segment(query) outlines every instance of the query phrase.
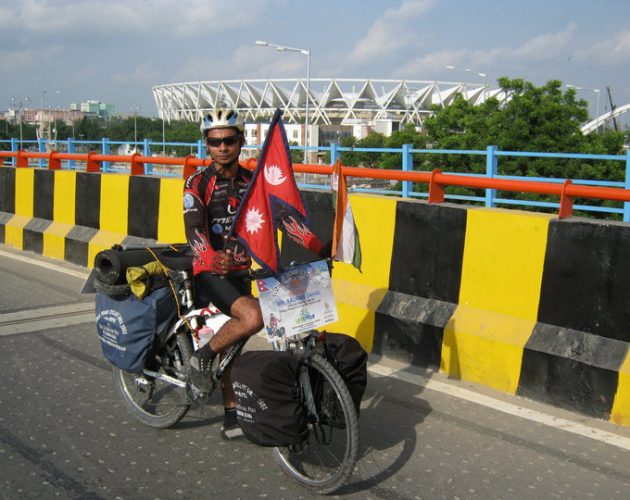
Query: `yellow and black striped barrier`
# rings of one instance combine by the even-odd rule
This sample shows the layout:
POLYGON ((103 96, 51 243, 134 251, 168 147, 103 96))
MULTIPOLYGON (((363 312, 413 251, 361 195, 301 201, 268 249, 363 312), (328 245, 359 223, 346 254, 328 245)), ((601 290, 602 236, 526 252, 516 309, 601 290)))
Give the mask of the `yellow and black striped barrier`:
MULTIPOLYGON (((630 286, 630 225, 573 218, 560 220, 555 216, 512 210, 490 209, 402 200, 388 197, 358 194, 349 196, 363 247, 363 274, 346 264, 335 265, 333 284, 341 320, 329 329, 353 334, 368 350, 419 365, 433 366, 452 377, 473 381, 507 393, 525 396, 630 426, 630 286)), ((115 174, 0 167, 0 242, 91 268, 96 253, 115 244, 147 244, 185 241, 182 212, 183 180, 115 174)), ((304 192, 315 222, 315 230, 323 240, 330 236, 333 212, 330 193, 304 192)), ((289 241, 282 247, 283 258, 301 260, 302 252, 289 241)))

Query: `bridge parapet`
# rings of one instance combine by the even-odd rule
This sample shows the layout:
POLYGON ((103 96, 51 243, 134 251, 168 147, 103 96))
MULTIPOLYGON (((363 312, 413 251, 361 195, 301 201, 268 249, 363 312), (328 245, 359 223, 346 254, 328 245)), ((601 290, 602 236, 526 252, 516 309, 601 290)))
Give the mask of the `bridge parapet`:
MULTIPOLYGON (((630 426, 630 307, 630 266, 626 257, 630 252, 630 224, 602 222, 519 211, 422 202, 372 195, 350 194, 354 216, 361 235, 364 258, 362 274, 344 264, 336 264, 333 283, 341 320, 329 329, 353 333, 371 352, 438 369, 453 377, 477 382, 507 393, 526 396, 630 426)), ((182 211, 183 179, 9 167, 0 169, 0 242, 91 268, 96 253, 116 243, 184 242, 182 211)), ((331 194, 319 191, 304 191, 316 224, 315 231, 323 238, 330 237, 332 213, 331 194)), ((287 241, 282 248, 284 259, 301 259, 300 250, 287 241)))

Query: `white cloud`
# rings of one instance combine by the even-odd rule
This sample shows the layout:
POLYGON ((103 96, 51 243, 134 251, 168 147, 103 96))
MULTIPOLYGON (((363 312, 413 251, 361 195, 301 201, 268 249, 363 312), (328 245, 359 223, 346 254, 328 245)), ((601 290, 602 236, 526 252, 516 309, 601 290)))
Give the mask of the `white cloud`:
POLYGON ((155 84, 158 77, 158 72, 152 66, 145 64, 136 64, 129 72, 119 73, 115 73, 111 75, 111 79, 112 83, 116 84, 133 85, 137 84, 146 87, 150 87, 155 84))
POLYGON ((467 49, 463 50, 441 50, 419 57, 399 68, 395 72, 397 76, 433 73, 440 71, 449 64, 466 68, 475 68, 479 71, 489 71, 489 69, 499 67, 505 70, 546 61, 552 61, 568 51, 575 37, 576 27, 575 23, 571 23, 558 32, 540 34, 515 47, 501 46, 486 50, 467 49))
POLYGON ((7 25, 7 18, 11 17, 15 26, 37 34, 56 34, 61 35, 73 33, 98 34, 135 33, 145 34, 152 33, 158 44, 161 36, 204 36, 209 44, 215 36, 224 36, 237 28, 242 28, 255 22, 256 18, 268 9, 268 0, 247 3, 247 8, 241 8, 242 1, 225 2, 221 0, 180 0, 176 2, 169 0, 109 0, 105 2, 98 0, 23 0, 11 10, 5 8, 0 10, 0 25, 7 25))
POLYGON ((404 0, 400 7, 388 10, 372 24, 364 38, 356 43, 348 59, 355 63, 367 62, 375 58, 385 56, 397 50, 416 44, 419 38, 418 32, 414 28, 413 23, 418 21, 420 17, 433 7, 435 0, 404 0))
POLYGON ((575 23, 571 23, 563 30, 555 33, 543 34, 535 37, 513 51, 511 55, 517 58, 532 61, 544 60, 557 55, 560 51, 564 50, 573 39, 576 31, 576 27, 575 23))
POLYGON ((626 64, 630 61, 630 30, 625 30, 616 34, 613 38, 599 42, 588 48, 580 50, 576 54, 576 58, 581 61, 595 59, 601 62, 609 63, 626 64))
POLYGON ((408 62, 394 71, 394 76, 398 78, 419 79, 426 79, 428 75, 435 74, 436 70, 441 70, 447 65, 451 64, 455 61, 466 59, 467 52, 463 50, 451 50, 447 49, 431 53, 421 57, 416 58, 408 62))
POLYGON ((29 69, 34 65, 41 65, 42 61, 52 60, 59 57, 63 54, 63 48, 56 45, 42 47, 26 48, 10 51, 0 49, 0 59, 4 68, 11 68, 12 73, 16 74, 25 69, 29 69))

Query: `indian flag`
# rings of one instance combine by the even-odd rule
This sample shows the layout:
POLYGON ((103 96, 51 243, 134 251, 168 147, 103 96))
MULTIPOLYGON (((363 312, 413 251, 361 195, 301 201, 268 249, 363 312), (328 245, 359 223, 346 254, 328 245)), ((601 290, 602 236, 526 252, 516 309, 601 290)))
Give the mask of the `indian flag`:
POLYGON ((333 196, 333 207, 335 207, 335 218, 333 232, 332 255, 334 260, 351 264, 361 272, 362 256, 358 232, 354 220, 352 211, 347 194, 347 186, 345 178, 342 172, 341 163, 338 159, 334 166, 331 181, 331 185, 333 196))

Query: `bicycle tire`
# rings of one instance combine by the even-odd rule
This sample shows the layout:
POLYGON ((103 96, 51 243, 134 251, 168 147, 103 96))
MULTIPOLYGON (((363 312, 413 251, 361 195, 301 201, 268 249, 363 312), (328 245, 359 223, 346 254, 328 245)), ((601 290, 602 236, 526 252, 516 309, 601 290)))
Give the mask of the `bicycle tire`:
MULTIPOLYGON (((114 376, 117 387, 127 408, 133 416, 146 425, 155 428, 168 428, 180 421, 187 413, 191 405, 186 388, 178 386, 163 380, 142 374, 133 374, 114 367, 114 376)), ((153 356, 145 362, 145 366, 153 371, 171 376, 185 382, 189 369, 189 359, 193 352, 192 342, 186 333, 180 332, 172 338, 153 356)))
POLYGON ((309 432, 307 440, 299 446, 281 447, 273 449, 283 471, 304 486, 320 494, 327 494, 335 492, 346 483, 353 471, 357 461, 359 442, 359 431, 358 420, 354 404, 346 384, 332 365, 318 354, 314 354, 301 362, 301 370, 308 370, 311 389, 314 395, 319 422, 309 421, 309 432))

